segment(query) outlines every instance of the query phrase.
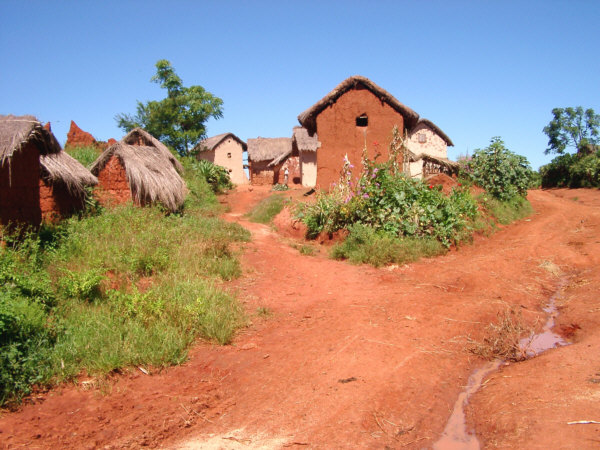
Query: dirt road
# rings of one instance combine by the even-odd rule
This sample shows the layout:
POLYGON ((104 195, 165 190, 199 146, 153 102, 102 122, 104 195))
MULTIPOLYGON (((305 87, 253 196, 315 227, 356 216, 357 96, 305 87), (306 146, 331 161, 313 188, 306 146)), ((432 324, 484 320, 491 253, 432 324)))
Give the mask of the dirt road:
POLYGON ((253 240, 243 249, 244 276, 229 286, 245 304, 252 322, 238 334, 232 346, 221 347, 200 343, 191 352, 189 363, 148 376, 137 369, 114 376, 111 380, 64 387, 38 397, 15 413, 5 413, 0 419, 0 445, 7 448, 113 448, 151 446, 178 448, 431 448, 441 435, 456 400, 473 370, 486 363, 466 350, 468 337, 480 340, 487 325, 509 306, 515 306, 527 322, 540 328, 546 318, 542 308, 558 289, 559 316, 556 325, 572 344, 549 351, 533 359, 504 366, 488 377, 467 408, 467 427, 474 429, 483 448, 597 448, 600 444, 600 424, 567 424, 578 421, 600 421, 600 270, 600 192, 588 190, 564 191, 531 191, 529 198, 537 214, 443 256, 400 267, 377 269, 327 259, 325 248, 313 256, 301 255, 294 243, 265 226, 246 222, 241 214, 269 192, 245 187, 225 197, 230 209, 226 219, 240 222, 252 232, 253 240))

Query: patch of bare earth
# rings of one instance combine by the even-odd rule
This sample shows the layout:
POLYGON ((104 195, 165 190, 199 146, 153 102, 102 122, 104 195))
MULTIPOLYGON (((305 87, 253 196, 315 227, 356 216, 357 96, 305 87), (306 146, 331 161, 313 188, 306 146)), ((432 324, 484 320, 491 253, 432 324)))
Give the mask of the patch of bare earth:
MULTIPOLYGON (((558 324, 573 345, 554 349, 528 361, 512 364, 489 376, 467 407, 467 418, 484 447, 525 448, 597 448, 598 424, 567 425, 574 420, 599 420, 600 365, 598 339, 600 311, 597 296, 599 290, 600 192, 586 189, 576 193, 577 201, 568 198, 572 191, 532 191, 529 196, 537 214, 440 257, 401 267, 378 269, 329 260, 324 250, 313 256, 303 255, 270 227, 246 222, 242 214, 270 193, 267 189, 245 187, 224 197, 230 208, 226 219, 239 222, 253 233, 253 241, 244 247, 242 277, 229 285, 244 303, 252 322, 226 348, 199 342, 191 352, 189 363, 147 376, 137 369, 104 382, 62 386, 0 417, 0 445, 7 448, 92 448, 96 447, 245 448, 430 448, 442 433, 455 402, 472 371, 485 363, 467 351, 468 337, 480 340, 486 327, 507 305, 517 307, 527 324, 540 327, 546 318, 541 308, 558 287, 560 277, 548 270, 548 261, 559 267, 568 280, 560 296, 558 324), (271 314, 255 314, 258 308, 271 314)), ((304 190, 285 194, 300 198, 304 190)))

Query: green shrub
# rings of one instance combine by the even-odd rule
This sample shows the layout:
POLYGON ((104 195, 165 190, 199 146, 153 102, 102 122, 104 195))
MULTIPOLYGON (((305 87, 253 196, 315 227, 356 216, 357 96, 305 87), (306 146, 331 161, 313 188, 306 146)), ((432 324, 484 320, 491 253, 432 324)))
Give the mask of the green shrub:
POLYGON ((600 151, 586 155, 565 153, 556 157, 548 164, 540 168, 540 173, 542 181, 542 187, 548 188, 555 187, 567 187, 571 188, 590 187, 600 187, 600 151))
POLYGON ((362 224, 388 234, 393 237, 433 237, 447 247, 469 234, 470 224, 477 214, 477 205, 467 190, 461 188, 453 191, 449 197, 443 194, 438 187, 429 186, 418 180, 408 178, 403 175, 395 173, 390 163, 376 164, 365 158, 363 162, 364 170, 359 179, 353 184, 350 176, 351 164, 346 160, 340 183, 328 194, 318 193, 315 204, 302 206, 297 215, 308 227, 307 237, 312 238, 324 231, 328 233, 357 224, 362 224))
POLYGON ((483 205, 491 215, 493 217, 501 224, 506 225, 526 217, 533 213, 533 208, 527 199, 520 196, 516 196, 507 201, 503 201, 493 198, 489 198, 484 195, 481 200, 483 205))
POLYGON ((526 158, 509 151, 499 137, 493 137, 490 144, 487 148, 475 150, 472 157, 461 161, 462 176, 471 178, 475 184, 486 190, 493 197, 503 201, 507 201, 516 196, 525 196, 531 181, 531 168, 526 158))
POLYGON ((262 200, 248 213, 246 215, 250 221, 260 223, 267 224, 271 222, 275 216, 281 212, 285 204, 285 198, 280 194, 276 194, 262 200))
POLYGON ((181 159, 186 161, 185 168, 194 173, 194 176, 200 176, 207 182, 215 193, 219 193, 232 188, 233 186, 228 171, 223 167, 216 165, 209 161, 202 159, 198 160, 193 156, 189 156, 181 159))

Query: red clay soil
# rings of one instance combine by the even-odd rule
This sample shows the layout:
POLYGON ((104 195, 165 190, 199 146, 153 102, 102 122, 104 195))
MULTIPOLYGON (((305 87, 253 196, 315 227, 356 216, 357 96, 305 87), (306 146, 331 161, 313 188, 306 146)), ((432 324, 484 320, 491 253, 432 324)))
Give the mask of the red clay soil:
POLYGON ((67 140, 65 144, 65 148, 90 147, 94 147, 97 143, 96 139, 90 133, 86 132, 79 128, 77 124, 72 120, 70 126, 69 132, 67 134, 67 140))
POLYGON ((244 185, 222 199, 231 207, 226 219, 240 223, 252 232, 253 242, 246 244, 242 256, 244 276, 229 285, 246 307, 250 321, 228 347, 200 342, 192 349, 187 364, 147 375, 137 367, 106 380, 81 379, 79 385, 66 385, 31 398, 16 412, 5 412, 0 419, 0 445, 6 448, 137 448, 143 446, 185 448, 431 448, 441 435, 455 402, 472 371, 485 363, 467 351, 467 337, 481 339, 488 324, 509 305, 519 309, 526 321, 540 329, 546 318, 541 307, 560 289, 558 328, 569 332, 571 345, 553 349, 531 360, 507 365, 488 377, 482 389, 472 397, 466 415, 484 448, 599 448, 600 424, 567 424, 584 420, 600 421, 600 311, 597 296, 600 286, 600 192, 589 190, 567 191, 533 191, 528 194, 537 214, 443 256, 403 266, 377 269, 327 259, 325 249, 313 256, 302 255, 296 248, 301 242, 278 236, 270 227, 247 222, 242 215, 270 191, 244 185))

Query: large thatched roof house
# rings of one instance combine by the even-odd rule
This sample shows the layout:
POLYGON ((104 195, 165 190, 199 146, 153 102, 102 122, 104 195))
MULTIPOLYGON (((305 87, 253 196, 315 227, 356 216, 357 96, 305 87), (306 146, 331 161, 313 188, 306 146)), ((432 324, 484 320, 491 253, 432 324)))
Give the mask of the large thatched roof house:
POLYGON ((370 158, 374 158, 376 153, 380 153, 382 158, 388 159, 388 147, 394 125, 402 132, 409 133, 419 125, 419 115, 410 108, 401 103, 388 92, 363 76, 354 76, 345 80, 319 101, 298 116, 298 120, 308 137, 314 138, 319 144, 316 154, 316 185, 325 189, 338 180, 344 157, 346 153, 351 163, 359 168, 363 149, 367 145, 370 158))
POLYGON ((301 184, 301 176, 299 168, 298 154, 293 152, 292 138, 264 138, 260 137, 255 139, 248 139, 248 158, 251 184, 259 185, 268 184, 281 184, 285 182, 285 171, 288 170, 288 184, 301 184))
POLYGON ((247 184, 249 181, 244 169, 243 154, 247 149, 247 144, 232 133, 226 133, 210 137, 200 142, 194 149, 197 159, 203 159, 225 168, 229 173, 231 180, 234 184, 247 184))
POLYGON ((139 127, 130 132, 119 142, 107 148, 92 165, 91 172, 98 177, 99 186, 98 195, 99 201, 104 204, 120 204, 132 200, 135 204, 144 205, 159 203, 171 211, 177 211, 183 204, 187 191, 186 185, 180 174, 183 170, 180 163, 164 144, 139 127))
POLYGON ((67 215, 84 207, 87 186, 95 185, 97 180, 83 165, 62 150, 54 135, 48 130, 43 128, 40 122, 33 115, 19 116, 7 115, 0 117, 0 223, 5 225, 11 222, 23 222, 36 225, 43 220, 53 220, 67 215))

